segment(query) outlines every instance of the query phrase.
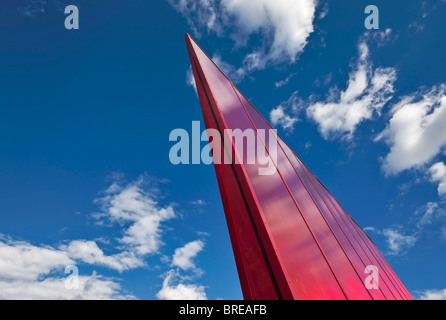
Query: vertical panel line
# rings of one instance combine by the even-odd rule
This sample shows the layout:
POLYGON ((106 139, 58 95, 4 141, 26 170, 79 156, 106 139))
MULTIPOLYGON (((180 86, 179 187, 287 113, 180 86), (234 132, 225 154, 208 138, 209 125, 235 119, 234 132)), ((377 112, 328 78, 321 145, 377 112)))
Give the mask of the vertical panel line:
MULTIPOLYGON (((339 280, 335 274, 333 268, 320 244, 311 228, 310 228, 309 224, 296 200, 283 176, 274 160, 270 157, 278 172, 286 188, 297 208, 300 214, 312 236, 329 268, 334 278, 338 284, 346 299, 348 299, 348 296, 339 280)), ((251 122, 253 127, 256 131, 257 135, 262 142, 269 156, 270 154, 269 150, 266 146, 266 144, 263 140, 262 137, 258 134, 257 129, 252 119, 246 109, 244 105, 234 88, 234 85, 230 82, 234 91, 243 107, 247 115, 251 122)))
MULTIPOLYGON (((278 285, 277 280, 272 269, 270 262, 262 241, 258 238, 259 232, 255 222, 252 216, 252 213, 245 197, 244 192, 241 193, 247 213, 257 237, 257 241, 261 250, 262 254, 273 284, 279 299, 284 299, 278 285)), ((208 102, 209 108, 213 116, 214 120, 220 134, 222 131, 216 117, 206 90, 203 90, 205 95, 208 102)), ((234 164, 232 164, 231 168, 238 184, 239 190, 243 190, 240 183, 239 178, 235 170, 234 164)), ((197 74, 201 83, 204 88, 204 82, 196 65, 194 66, 197 70, 197 74)), ((204 75, 205 79, 207 77, 204 75)))

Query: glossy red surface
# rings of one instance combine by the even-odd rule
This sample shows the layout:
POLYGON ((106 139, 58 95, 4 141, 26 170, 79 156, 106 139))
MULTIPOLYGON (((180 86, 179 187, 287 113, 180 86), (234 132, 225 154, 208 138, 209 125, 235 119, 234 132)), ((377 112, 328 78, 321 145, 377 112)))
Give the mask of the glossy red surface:
POLYGON ((218 153, 214 153, 214 166, 219 186, 244 299, 413 299, 371 240, 345 211, 328 191, 276 133, 269 135, 270 125, 194 41, 186 34, 186 40, 206 128, 215 129, 223 136, 226 129, 253 130, 257 142, 254 150, 248 151, 247 144, 237 143, 233 140, 221 148, 221 159, 216 159, 218 153), (257 151, 263 152, 275 170, 269 175, 260 175, 258 170, 266 165, 257 159, 257 151), (367 265, 375 265, 379 271, 379 277, 372 278, 364 271, 367 265), (375 289, 368 289, 365 285, 367 278, 379 286, 375 289), (272 141, 277 143, 277 157, 273 154, 272 141), (224 163, 225 156, 233 159, 232 163, 224 163))

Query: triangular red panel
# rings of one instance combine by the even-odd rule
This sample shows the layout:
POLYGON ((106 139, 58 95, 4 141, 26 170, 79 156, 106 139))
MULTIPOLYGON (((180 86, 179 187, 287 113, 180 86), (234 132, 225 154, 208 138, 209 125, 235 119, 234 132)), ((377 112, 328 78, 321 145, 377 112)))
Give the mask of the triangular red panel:
MULTIPOLYGON (((277 134, 271 138, 277 140, 277 158, 273 163, 276 169, 272 175, 259 175, 260 163, 247 164, 246 146, 233 143, 221 148, 221 153, 230 152, 240 161, 228 164, 221 159, 221 164, 213 159, 244 299, 412 299, 410 294, 372 241, 345 211, 328 191, 277 134), (378 273, 364 271, 370 265, 376 266, 378 273)), ((223 138, 225 129, 252 129, 256 131, 272 129, 269 124, 188 34, 186 40, 206 128, 217 130, 223 138)), ((256 144, 267 156, 270 136, 262 136, 263 145, 256 144)))

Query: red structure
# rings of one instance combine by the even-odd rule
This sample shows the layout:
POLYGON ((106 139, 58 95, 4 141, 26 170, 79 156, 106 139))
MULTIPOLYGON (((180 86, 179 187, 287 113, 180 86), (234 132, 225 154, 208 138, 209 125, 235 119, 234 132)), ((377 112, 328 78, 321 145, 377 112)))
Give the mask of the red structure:
MULTIPOLYGON (((346 212, 331 194, 279 136, 275 135, 277 142, 277 156, 273 164, 277 169, 272 175, 259 175, 259 163, 243 164, 241 160, 232 164, 217 163, 214 155, 214 164, 244 299, 362 299, 412 299, 410 294, 373 242, 346 212), (378 272, 367 272, 366 267, 373 265, 378 272)), ((186 40, 206 128, 218 130, 223 137, 225 129, 251 129, 256 131, 273 129, 270 125, 196 43, 186 34, 186 40)), ((227 147, 222 146, 222 152, 233 153, 235 158, 247 153, 246 147, 232 143, 227 147)), ((269 138, 266 134, 261 140, 263 145, 256 145, 268 154, 269 138)))

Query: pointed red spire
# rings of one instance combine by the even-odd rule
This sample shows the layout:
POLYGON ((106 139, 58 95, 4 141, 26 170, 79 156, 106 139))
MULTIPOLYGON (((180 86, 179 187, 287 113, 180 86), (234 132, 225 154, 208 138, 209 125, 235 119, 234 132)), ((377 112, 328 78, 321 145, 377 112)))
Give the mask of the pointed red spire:
POLYGON ((214 149, 214 164, 244 299, 413 299, 375 245, 339 204, 329 192, 277 134, 267 134, 272 127, 187 33, 186 41, 206 128, 217 130, 223 138, 228 129, 254 133, 256 145, 252 150, 246 144, 236 143, 233 135, 229 134, 234 140, 221 146, 221 160, 214 149), (274 170, 266 174, 260 174, 265 165, 260 159, 250 160, 263 153, 274 170), (225 154, 233 158, 232 164, 225 162, 225 154), (276 145, 273 156, 271 145, 276 145))

